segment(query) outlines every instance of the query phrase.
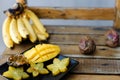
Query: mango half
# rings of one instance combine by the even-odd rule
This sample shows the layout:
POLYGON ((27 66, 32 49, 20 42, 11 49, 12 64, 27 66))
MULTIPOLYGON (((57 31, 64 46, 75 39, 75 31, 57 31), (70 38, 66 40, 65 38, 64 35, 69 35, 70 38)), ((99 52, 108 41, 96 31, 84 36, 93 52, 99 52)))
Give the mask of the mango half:
POLYGON ((40 62, 44 62, 49 60, 57 56, 60 52, 60 47, 56 45, 50 44, 38 44, 34 47, 33 47, 30 49, 24 52, 23 54, 29 61, 30 62, 36 63, 40 62))

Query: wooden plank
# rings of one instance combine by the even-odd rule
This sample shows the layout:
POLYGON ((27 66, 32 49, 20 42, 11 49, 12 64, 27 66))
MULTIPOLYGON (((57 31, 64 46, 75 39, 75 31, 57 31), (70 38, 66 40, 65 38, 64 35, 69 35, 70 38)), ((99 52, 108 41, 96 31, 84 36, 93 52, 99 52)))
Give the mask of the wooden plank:
POLYGON ((111 57, 116 58, 120 58, 120 53, 119 55, 120 51, 120 49, 119 51, 120 47, 116 48, 112 48, 105 46, 97 46, 96 49, 95 53, 92 55, 85 55, 81 54, 79 49, 78 45, 59 45, 61 49, 61 54, 71 57, 97 57, 95 56, 101 57, 99 56, 107 58, 105 57, 107 57, 111 58, 109 57, 113 58, 111 57))
POLYGON ((105 26, 107 27, 103 26, 98 27, 94 26, 66 26, 62 25, 64 26, 52 25, 50 26, 44 26, 46 27, 48 32, 51 34, 103 34, 110 29, 111 29, 111 26, 105 26))
MULTIPOLYGON (((75 74, 72 72, 73 73, 69 73, 66 77, 65 75, 64 79, 61 80, 120 80, 120 76, 118 75, 104 75, 90 74, 75 74)), ((0 64, 5 62, 6 60, 6 58, 2 58, 0 61, 0 64)), ((1 76, 0 77, 0 80, 4 80, 6 79, 1 76)), ((101 65, 105 65, 107 64, 103 64, 101 65)), ((81 65, 83 63, 84 64, 82 61, 81 65)), ((75 67, 78 68, 78 67, 79 66, 75 67)), ((75 70, 74 68, 73 72, 75 70)), ((81 66, 80 67, 81 69, 81 66)), ((82 65, 82 67, 83 67, 83 66, 82 65)))
MULTIPOLYGON (((110 53, 104 52, 108 54, 106 56, 107 56, 107 58, 105 58, 105 56, 102 57, 99 57, 99 58, 94 55, 94 57, 88 57, 84 55, 84 57, 81 56, 80 58, 80 53, 77 54, 77 57, 72 56, 72 55, 76 55, 76 53, 69 54, 70 53, 72 48, 71 49, 69 48, 69 53, 66 53, 69 54, 69 57, 71 57, 71 58, 76 60, 79 61, 79 65, 74 70, 72 73, 87 73, 88 74, 89 73, 89 74, 120 74, 120 58, 118 58, 118 57, 116 58, 116 57, 112 58, 111 57, 109 58, 110 55, 111 55, 110 53), (70 56, 71 55, 71 56, 70 56)), ((21 51, 19 50, 18 49, 14 50, 13 51, 9 49, 9 50, 5 51, 8 52, 9 51, 9 55, 4 53, 3 56, 6 56, 2 58, 4 59, 4 61, 3 60, 1 60, 3 62, 5 61, 5 58, 7 58, 7 56, 8 56, 12 54, 12 52, 16 52, 16 50, 20 52, 23 50, 21 49, 21 51)), ((63 55, 66 55, 66 54, 64 54, 61 52, 63 55)), ((76 48, 74 47, 73 51, 76 48)), ((102 50, 97 52, 101 52, 102 50)), ((68 49, 65 49, 65 50, 68 50, 68 49)), ((71 47, 73 47, 72 45, 71 47)), ((62 45, 65 46, 65 45, 62 45)), ((77 47, 77 46, 76 46, 77 47)), ((110 49, 111 50, 111 49, 110 49)), ((93 55, 92 55, 93 56, 93 55)), ((7 60, 7 59, 6 59, 7 60)), ((0 63, 1 63, 1 62, 0 63)))
MULTIPOLYGON (((88 60, 89 58, 88 59, 85 59, 85 58, 72 58, 78 60, 80 62, 79 65, 73 71, 75 72, 72 72, 72 74, 68 75, 65 77, 65 80, 87 80, 88 78, 89 80, 96 80, 97 79, 97 80, 101 80, 102 79, 102 80, 108 80, 109 79, 109 80, 119 80, 120 78, 118 75, 96 75, 96 74, 93 75, 94 74, 90 75, 90 73, 89 74, 85 74, 83 75, 83 74, 73 74, 73 73, 80 73, 79 71, 87 70, 92 68, 94 71, 95 67, 99 68, 98 68, 103 70, 106 67, 107 69, 105 69, 105 71, 109 69, 109 70, 112 70, 113 71, 111 68, 111 67, 106 67, 106 66, 108 66, 109 63, 109 66, 112 66, 113 69, 120 69, 120 68, 118 68, 120 64, 117 65, 116 67, 115 64, 111 63, 111 60, 108 59, 106 60, 106 59, 92 59, 91 61, 90 60, 88 60), (93 63, 96 64, 96 66, 93 66, 93 63), (89 76, 91 76, 91 78, 89 79, 89 76), (96 61, 98 61, 97 63, 96 61), (90 62, 92 62, 91 64, 90 62), (108 64, 105 63, 108 63, 108 64), (87 66, 84 65, 87 65, 87 66), (83 64, 81 65, 81 64, 83 64), (87 66, 89 66, 87 67, 87 66), (101 67, 101 66, 103 66, 101 67)), ((2 60, 0 60, 0 64, 6 61, 6 58, 3 57, 2 60)), ((114 61, 114 59, 112 59, 112 61, 116 62, 116 61, 114 61)), ((117 60, 118 64, 120 61, 117 60)), ((3 79, 0 77, 1 80, 3 79)), ((9 51, 11 53, 11 51, 9 51)), ((98 70, 100 72, 100 71, 98 70)), ((23 48, 23 47, 22 47, 23 48)), ((16 49, 17 49, 17 48, 16 49)), ((22 49, 21 49, 22 50, 22 49)), ((5 55, 5 54, 4 54, 5 55)), ((94 57, 95 58, 95 57, 94 57)), ((116 60, 116 59, 115 59, 116 60)), ((83 72, 82 72, 83 73, 83 72)), ((101 73, 102 74, 102 73, 101 73)), ((104 74, 104 73, 103 73, 104 74)), ((3 80, 4 80, 4 79, 3 80)))
MULTIPOLYGON (((99 28, 91 27, 81 27, 83 28, 79 27, 69 27, 63 26, 65 27, 52 26, 50 27, 46 26, 46 27, 48 31, 49 33, 50 31, 50 38, 49 42, 53 44, 56 44, 60 46, 62 50, 61 51, 62 54, 67 55, 74 56, 72 55, 77 56, 81 56, 80 52, 78 48, 78 44, 81 37, 81 36, 86 35, 88 35, 92 37, 95 41, 98 46, 97 47, 96 54, 95 52, 94 56, 103 56, 108 57, 106 56, 111 57, 118 57, 116 56, 120 57, 120 55, 117 53, 120 53, 119 47, 117 48, 110 48, 106 46, 105 45, 105 38, 104 33, 110 28, 108 27, 102 27, 102 29, 98 27, 99 28)), ((21 43, 23 44, 17 45, 16 45, 14 49, 11 50, 11 49, 6 48, 5 52, 3 53, 8 54, 14 54, 19 53, 33 46, 34 44, 24 41, 26 42, 21 43)))
MULTIPOLYGON (((47 30, 50 34, 50 38, 49 42, 56 44, 78 44, 80 39, 81 39, 82 36, 87 36, 85 35, 90 36, 91 36, 92 39, 93 37, 94 42, 95 40, 96 45, 106 45, 106 37, 104 36, 106 32, 110 29, 112 28, 110 27, 101 27, 103 28, 99 27, 82 27, 78 26, 80 27, 76 26, 70 26, 72 27, 64 26, 46 26, 47 30)), ((117 31, 118 33, 120 32, 118 31, 117 31)))
MULTIPOLYGON (((61 49, 61 54, 71 57, 97 57, 112 58, 120 58, 120 53, 119 55, 120 51, 120 47, 116 48, 111 48, 104 46, 97 46, 95 53, 92 55, 82 55, 80 52, 78 45, 60 45, 59 43, 59 45, 61 49)), ((4 52, 3 51, 3 55, 8 54, 15 54, 20 53, 30 48, 34 45, 36 45, 31 43, 27 44, 29 43, 25 43, 20 45, 15 45, 15 48, 13 49, 6 48, 4 52)))
POLYGON ((96 36, 95 34, 91 35, 93 34, 89 35, 91 34, 85 35, 77 34, 79 35, 73 34, 74 35, 70 34, 72 35, 66 34, 65 35, 59 34, 52 34, 50 37, 49 43, 50 41, 50 43, 59 44, 78 44, 82 36, 89 36, 95 41, 96 45, 106 45, 106 39, 104 35, 99 35, 97 34, 96 36))
POLYGON ((79 60, 79 65, 74 69, 73 73, 81 73, 96 74, 120 74, 120 59, 104 59, 100 58, 102 59, 98 58, 100 59, 96 58, 75 58, 76 57, 72 58, 77 60, 78 62, 79 60))
POLYGON ((2 53, 5 54, 18 54, 30 48, 36 44, 30 42, 27 40, 23 42, 19 45, 14 45, 14 48, 12 49, 6 48, 4 52, 2 53))
POLYGON ((116 16, 115 17, 114 28, 119 29, 120 29, 120 0, 116 0, 116 10, 115 8, 116 12, 115 10, 116 16))
POLYGON ((30 7, 30 9, 34 12, 35 12, 36 15, 38 15, 38 17, 42 19, 42 18, 45 19, 76 19, 91 20, 114 20, 115 13, 114 10, 115 12, 114 8, 77 8, 79 9, 75 8, 77 9, 71 8, 44 8, 34 7, 30 7))
POLYGON ((120 80, 120 76, 118 75, 91 75, 83 74, 85 75, 79 74, 71 74, 67 76, 64 80, 120 80))
MULTIPOLYGON (((80 63, 76 68, 74 72, 75 73, 82 73, 86 70, 88 70, 88 71, 92 69, 94 71, 91 73, 95 73, 96 72, 95 67, 97 67, 98 71, 99 72, 103 71, 104 72, 108 70, 113 71, 115 70, 116 72, 118 72, 120 68, 119 69, 120 63, 120 61, 118 61, 120 54, 119 56, 120 51, 120 47, 116 48, 111 48, 104 46, 97 46, 97 49, 94 55, 91 56, 90 59, 80 59, 83 58, 89 58, 89 56, 83 55, 80 52, 77 43, 76 43, 73 45, 63 45, 60 43, 59 45, 61 49, 61 54, 72 57, 77 56, 77 58, 73 58, 79 61, 80 63), (107 56, 107 59, 110 57, 113 57, 111 58, 116 60, 114 60, 107 60, 106 59, 107 56), (105 59, 101 59, 96 57, 99 56, 100 56, 105 59), (98 59, 92 59, 92 57, 97 58, 98 59), (95 66, 92 64, 94 63, 96 64, 95 66), (115 61, 116 62, 117 59, 117 63, 116 65, 115 61), (108 67, 108 66, 112 66, 113 67, 108 67), (118 58, 116 59, 116 56, 118 58), (93 62, 92 63, 88 63, 91 62, 93 62), (84 66, 85 64, 86 66, 86 67, 84 66), (115 69, 116 69, 118 70, 116 71, 115 69), (83 66, 80 65, 82 64, 83 66), (90 60, 91 59, 93 60, 90 60), (106 64, 107 63, 109 64, 106 64)), ((87 9, 63 9, 55 8, 46 9, 42 8, 34 9, 34 10, 31 8, 39 17, 40 18, 44 18, 49 19, 47 18, 54 19, 74 19, 95 20, 93 19, 100 20, 114 20, 115 14, 115 9, 111 8, 106 8, 104 9, 100 8, 91 10, 87 9), (39 11, 37 13, 37 10, 41 10, 39 11), (97 11, 98 10, 100 11, 97 11)), ((103 35, 105 31, 109 29, 105 28, 81 28, 79 29, 75 27, 70 27, 70 30, 69 27, 54 27, 56 28, 50 27, 52 28, 47 27, 49 33, 53 35, 54 34, 53 38, 55 38, 55 35, 66 35, 66 36, 67 37, 67 35, 71 35, 73 36, 72 38, 66 38, 66 42, 67 41, 70 41, 67 39, 71 39, 75 40, 74 37, 73 35, 77 35, 78 36, 82 34, 83 35, 89 35, 87 34, 94 35, 103 35)), ((95 75, 97 74, 92 75, 88 74, 76 74, 70 73, 70 75, 68 76, 66 76, 65 80, 120 80, 120 76, 118 75, 95 75)), ((20 45, 16 45, 14 49, 10 49, 6 48, 3 54, 6 57, 2 57, 4 58, 4 60, 0 60, 1 62, 5 62, 4 61, 8 55, 6 54, 15 54, 20 53, 27 49, 28 49, 34 45, 36 45, 28 42, 27 43, 25 42, 20 45)), ((117 16, 119 15, 117 13, 116 18, 115 26, 120 25, 118 24, 119 20, 117 16)), ((4 79, 0 77, 0 80, 4 80, 4 79)), ((120 4, 119 0, 117 0, 119 2, 120 4)), ((104 40, 105 39, 101 40, 104 41, 104 40)))

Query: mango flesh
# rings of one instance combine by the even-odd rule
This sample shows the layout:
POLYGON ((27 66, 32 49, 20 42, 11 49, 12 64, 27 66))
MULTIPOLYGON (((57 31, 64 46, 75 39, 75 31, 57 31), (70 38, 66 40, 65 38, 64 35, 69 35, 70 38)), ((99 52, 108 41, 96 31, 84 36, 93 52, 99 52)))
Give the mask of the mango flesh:
POLYGON ((56 45, 50 44, 39 44, 34 47, 30 49, 23 53, 26 58, 31 62, 35 63, 48 61, 49 60, 57 56, 60 52, 60 47, 56 45))

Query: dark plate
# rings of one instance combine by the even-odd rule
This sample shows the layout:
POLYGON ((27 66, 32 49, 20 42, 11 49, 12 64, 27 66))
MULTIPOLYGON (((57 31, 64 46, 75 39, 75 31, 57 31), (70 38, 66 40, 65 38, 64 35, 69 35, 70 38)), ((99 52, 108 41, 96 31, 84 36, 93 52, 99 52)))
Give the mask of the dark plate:
MULTIPOLYGON (((54 76, 53 76, 51 72, 49 74, 45 75, 40 75, 36 77, 32 77, 31 73, 30 75, 29 73, 30 77, 24 80, 64 80, 62 78, 67 74, 72 71, 75 67, 76 66, 80 63, 79 62, 70 58, 70 63, 68 67, 68 70, 66 72, 62 73, 58 74, 60 75, 54 76)), ((6 63, 8 62, 5 63, 1 65, 0 66, 0 73, 2 76, 3 72, 4 72, 8 70, 9 65, 6 63)), ((62 59, 67 57, 62 55, 61 55, 58 55, 56 58, 62 59)), ((53 60, 54 59, 50 60, 44 63, 46 65, 51 64, 53 60)), ((11 80, 10 78, 9 80, 11 80)))

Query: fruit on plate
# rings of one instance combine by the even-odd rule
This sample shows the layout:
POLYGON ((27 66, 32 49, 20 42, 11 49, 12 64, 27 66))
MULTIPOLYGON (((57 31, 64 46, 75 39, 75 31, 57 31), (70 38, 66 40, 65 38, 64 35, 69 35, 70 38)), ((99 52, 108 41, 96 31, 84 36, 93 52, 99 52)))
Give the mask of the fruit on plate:
POLYGON ((28 78, 29 76, 25 71, 24 73, 23 67, 19 67, 17 68, 10 66, 9 67, 8 71, 5 71, 2 75, 5 77, 10 78, 16 80, 20 80, 28 78))
POLYGON ((47 39, 49 36, 49 35, 46 30, 46 29, 39 19, 34 12, 33 12, 29 9, 28 8, 25 4, 17 3, 11 8, 10 8, 7 10, 5 12, 7 16, 7 17, 3 23, 2 29, 2 33, 4 44, 5 42, 6 47, 10 48, 14 47, 14 44, 19 44, 24 40, 28 38, 32 43, 36 42, 38 39, 38 41, 42 41, 47 40, 47 39), (32 25, 33 23, 34 25, 34 26, 32 25))
POLYGON ((44 75, 42 74, 48 74, 50 72, 45 68, 44 67, 44 63, 30 63, 30 66, 27 70, 28 73, 32 73, 33 77, 35 77, 39 75, 40 74, 44 75))
POLYGON ((16 67, 22 66, 26 64, 26 65, 30 63, 28 62, 26 57, 22 54, 12 54, 14 55, 9 56, 7 60, 8 65, 16 67))
POLYGON ((38 44, 34 47, 33 47, 30 49, 24 52, 23 55, 31 62, 37 63, 40 62, 44 62, 49 60, 57 56, 60 52, 60 47, 56 45, 50 44, 38 44))
POLYGON ((54 58, 53 60, 53 64, 51 64, 47 65, 48 71, 49 69, 52 73, 54 77, 55 76, 61 73, 62 72, 66 72, 67 71, 67 67, 69 64, 69 58, 64 58, 61 60, 57 59, 59 58, 54 58))

